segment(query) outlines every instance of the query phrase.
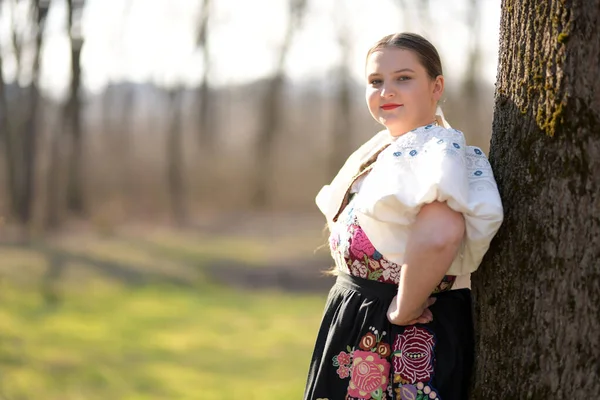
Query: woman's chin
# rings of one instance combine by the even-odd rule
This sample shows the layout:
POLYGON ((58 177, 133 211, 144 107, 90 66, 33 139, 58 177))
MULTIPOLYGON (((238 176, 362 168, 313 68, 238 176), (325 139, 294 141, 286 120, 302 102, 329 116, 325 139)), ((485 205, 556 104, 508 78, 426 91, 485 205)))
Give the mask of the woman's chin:
POLYGON ((406 125, 396 119, 388 119, 390 118, 385 119, 381 118, 383 119, 380 119, 380 123, 392 134, 397 133, 404 133, 404 127, 406 125))

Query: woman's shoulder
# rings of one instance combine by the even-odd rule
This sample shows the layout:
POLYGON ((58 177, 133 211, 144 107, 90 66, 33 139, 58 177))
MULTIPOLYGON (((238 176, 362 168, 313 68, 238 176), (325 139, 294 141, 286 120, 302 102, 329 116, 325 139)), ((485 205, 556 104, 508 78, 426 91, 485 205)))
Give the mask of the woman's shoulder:
POLYGON ((481 164, 489 164, 487 156, 481 148, 467 144, 464 134, 458 129, 432 125, 419 128, 399 137, 392 145, 388 152, 397 156, 406 155, 414 157, 427 154, 431 156, 454 154, 481 164))

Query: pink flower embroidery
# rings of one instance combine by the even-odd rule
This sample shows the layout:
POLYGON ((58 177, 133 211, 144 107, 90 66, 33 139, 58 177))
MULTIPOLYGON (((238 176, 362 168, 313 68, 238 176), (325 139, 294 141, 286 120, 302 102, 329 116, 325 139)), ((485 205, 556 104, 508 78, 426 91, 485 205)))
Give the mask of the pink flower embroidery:
POLYGON ((371 257, 375 252, 375 248, 367 237, 362 228, 358 227, 354 231, 350 245, 350 251, 356 258, 363 259, 365 255, 371 257))
POLYGON ((348 378, 350 375, 351 370, 348 366, 342 365, 341 364, 337 370, 337 372, 338 376, 342 379, 348 378))
POLYGON ((338 354, 337 359, 339 365, 346 365, 350 364, 351 360, 350 355, 347 353, 343 351, 338 354))
POLYGON ((422 327, 415 326, 411 326, 406 328, 402 334, 397 336, 394 345, 394 356, 393 361, 395 373, 399 374, 406 383, 415 383, 419 381, 429 381, 433 373, 433 357, 434 337, 428 330, 422 327))
POLYGON ((384 392, 387 388, 390 365, 386 360, 381 358, 378 354, 372 352, 356 350, 353 354, 353 363, 350 382, 348 389, 348 395, 354 397, 362 399, 371 399, 371 393, 379 388, 384 392))

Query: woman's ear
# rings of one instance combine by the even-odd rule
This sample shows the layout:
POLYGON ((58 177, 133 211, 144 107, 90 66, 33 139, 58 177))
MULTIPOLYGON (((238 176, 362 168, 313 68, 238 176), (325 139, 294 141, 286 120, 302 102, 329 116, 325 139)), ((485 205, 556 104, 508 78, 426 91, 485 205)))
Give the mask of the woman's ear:
POLYGON ((435 80, 433 84, 433 97, 436 102, 438 102, 441 98, 443 94, 444 90, 444 78, 442 75, 438 75, 435 80))

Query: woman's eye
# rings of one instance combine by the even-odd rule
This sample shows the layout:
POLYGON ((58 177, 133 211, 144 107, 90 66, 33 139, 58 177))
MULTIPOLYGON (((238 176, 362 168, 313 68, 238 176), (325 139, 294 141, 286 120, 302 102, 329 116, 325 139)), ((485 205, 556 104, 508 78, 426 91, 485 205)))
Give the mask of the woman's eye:
POLYGON ((406 81, 411 79, 410 77, 406 76, 400 76, 399 78, 398 76, 398 81, 406 81))
POLYGON ((369 84, 374 86, 377 85, 381 84, 382 81, 378 79, 374 79, 369 82, 369 84))

